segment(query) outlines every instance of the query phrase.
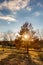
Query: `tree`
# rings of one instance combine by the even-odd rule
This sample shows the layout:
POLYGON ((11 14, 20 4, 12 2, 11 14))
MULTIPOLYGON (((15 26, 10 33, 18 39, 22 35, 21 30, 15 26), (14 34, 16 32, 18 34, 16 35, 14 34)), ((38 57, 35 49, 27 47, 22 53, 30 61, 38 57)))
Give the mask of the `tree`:
MULTIPOLYGON (((35 30, 34 32, 31 22, 30 24, 27 22, 26 21, 23 25, 22 27, 21 25, 21 29, 19 33, 21 39, 22 41, 22 36, 26 34, 25 33, 29 35, 27 36, 30 36, 29 42, 30 40, 31 42, 35 34, 35 30)), ((19 39, 19 38, 20 37, 16 38, 19 39)))
POLYGON ((26 21, 23 25, 22 27, 21 25, 21 31, 20 29, 19 35, 22 36, 26 34, 24 33, 28 34, 29 37, 30 35, 29 41, 33 41, 31 40, 33 39, 36 32, 34 31, 31 23, 30 24, 27 22, 26 21))
POLYGON ((10 31, 7 32, 7 36, 8 42, 9 40, 8 47, 9 45, 11 49, 13 45, 14 46, 13 40, 14 36, 14 33, 10 31))
POLYGON ((20 48, 22 44, 22 42, 21 37, 19 37, 15 39, 15 45, 17 49, 21 49, 20 48))
POLYGON ((31 46, 31 42, 29 41, 32 41, 33 37, 34 39, 35 31, 33 29, 31 22, 30 24, 27 22, 26 21, 23 25, 22 27, 21 25, 21 29, 19 33, 21 37, 25 36, 26 37, 25 41, 24 39, 23 42, 24 43, 26 50, 27 48, 26 52, 27 51, 28 60, 31 62, 31 58, 29 52, 29 47, 31 46), (24 35, 28 35, 26 36, 24 35), (26 40, 27 38, 28 40, 26 40))
POLYGON ((18 38, 14 40, 17 42, 14 43, 18 46, 16 47, 22 47, 22 45, 25 46, 25 47, 27 51, 28 60, 32 61, 31 60, 30 55, 28 49, 29 51, 30 44, 31 46, 30 40, 31 42, 35 34, 35 32, 34 32, 31 22, 30 24, 27 22, 26 21, 23 25, 22 27, 21 25, 21 29, 19 33, 19 37, 15 37, 18 38), (27 39, 27 34, 28 36, 28 41, 27 39), (25 39, 23 39, 24 37, 25 36, 25 39), (25 35, 25 34, 26 34, 26 35, 25 35))
POLYGON ((8 32, 4 34, 3 45, 2 43, 3 47, 6 46, 10 46, 10 48, 14 45, 13 42, 12 37, 13 39, 14 34, 10 31, 8 31, 8 32))
POLYGON ((3 52, 6 45, 7 47, 9 43, 6 32, 4 35, 4 37, 2 42, 3 52))
POLYGON ((15 39, 20 41, 21 39, 22 43, 16 42, 15 44, 19 43, 18 44, 21 44, 21 46, 25 47, 26 48, 26 42, 24 42, 24 40, 22 38, 25 35, 25 33, 28 34, 28 47, 33 47, 35 50, 36 48, 39 49, 40 48, 40 42, 38 37, 36 33, 34 30, 31 23, 30 24, 27 22, 24 23, 23 25, 21 26, 21 30, 19 31, 19 37, 18 36, 16 37, 17 39, 15 39), (36 35, 35 34, 36 34, 36 35), (20 40, 19 39, 20 39, 20 40))

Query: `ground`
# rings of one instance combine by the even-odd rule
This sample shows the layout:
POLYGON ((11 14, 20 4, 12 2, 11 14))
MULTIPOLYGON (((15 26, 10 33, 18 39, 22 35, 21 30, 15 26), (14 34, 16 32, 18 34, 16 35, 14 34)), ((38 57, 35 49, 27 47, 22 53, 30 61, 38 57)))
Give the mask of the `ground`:
POLYGON ((41 52, 40 52, 36 50, 34 50, 34 49, 29 51, 29 57, 27 54, 25 49, 21 49, 11 48, 13 49, 8 48, 4 48, 4 52, 2 47, 1 49, 0 47, 0 65, 43 65, 43 51, 41 52))

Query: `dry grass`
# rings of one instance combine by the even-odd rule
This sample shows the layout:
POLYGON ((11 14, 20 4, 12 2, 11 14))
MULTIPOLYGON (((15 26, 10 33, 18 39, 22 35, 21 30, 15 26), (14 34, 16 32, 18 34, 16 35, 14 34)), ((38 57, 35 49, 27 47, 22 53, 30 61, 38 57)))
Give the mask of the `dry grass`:
MULTIPOLYGON (((39 53, 40 55, 40 52, 33 51, 29 51, 29 55, 30 55, 28 58, 27 54, 23 53, 23 54, 18 53, 20 52, 24 52, 24 51, 20 49, 21 50, 13 49, 9 49, 5 48, 3 52, 1 48, 0 53, 0 65, 43 65, 43 61, 41 61, 40 57, 39 53), (30 59, 29 60, 29 58, 30 58, 30 59)), ((43 54, 42 52, 41 54, 43 54)))

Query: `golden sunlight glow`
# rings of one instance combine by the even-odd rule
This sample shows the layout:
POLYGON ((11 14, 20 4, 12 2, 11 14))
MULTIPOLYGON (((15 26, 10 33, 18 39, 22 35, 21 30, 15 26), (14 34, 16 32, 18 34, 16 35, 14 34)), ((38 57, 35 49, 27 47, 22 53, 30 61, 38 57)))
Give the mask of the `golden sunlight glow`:
POLYGON ((27 41, 25 40, 29 40, 29 35, 28 34, 24 34, 22 37, 22 40, 27 41))
POLYGON ((27 39, 28 37, 27 33, 26 35, 25 33, 24 38, 27 39))

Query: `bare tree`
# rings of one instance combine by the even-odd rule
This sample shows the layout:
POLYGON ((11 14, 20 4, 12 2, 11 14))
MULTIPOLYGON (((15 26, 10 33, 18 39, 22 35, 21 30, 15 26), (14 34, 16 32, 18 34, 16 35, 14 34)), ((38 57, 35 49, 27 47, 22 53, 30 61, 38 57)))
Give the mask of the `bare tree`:
POLYGON ((8 45, 8 43, 7 34, 4 34, 3 42, 2 43, 3 50, 4 52, 4 47, 8 45))

